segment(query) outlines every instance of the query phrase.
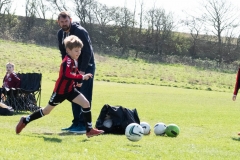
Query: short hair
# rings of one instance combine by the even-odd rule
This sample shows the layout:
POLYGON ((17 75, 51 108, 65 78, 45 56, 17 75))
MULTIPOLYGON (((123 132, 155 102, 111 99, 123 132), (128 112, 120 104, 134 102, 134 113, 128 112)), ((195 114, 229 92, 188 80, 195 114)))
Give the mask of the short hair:
POLYGON ((74 48, 82 48, 83 47, 83 43, 82 42, 78 37, 74 35, 71 35, 67 37, 64 39, 64 42, 65 48, 69 48, 71 50, 74 48))
POLYGON ((13 64, 15 63, 9 62, 6 64, 7 65, 5 66, 10 65, 14 68, 15 65, 13 64))
POLYGON ((64 19, 68 17, 71 18, 71 16, 69 12, 67 11, 63 11, 61 12, 60 12, 58 16, 58 21, 60 18, 60 17, 64 18, 64 19))

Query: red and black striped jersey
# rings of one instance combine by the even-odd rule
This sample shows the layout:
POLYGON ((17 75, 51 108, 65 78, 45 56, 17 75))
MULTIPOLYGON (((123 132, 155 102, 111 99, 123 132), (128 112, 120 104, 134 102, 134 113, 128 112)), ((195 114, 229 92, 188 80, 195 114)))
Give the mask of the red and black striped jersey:
POLYGON ((66 55, 62 62, 60 67, 59 76, 55 84, 54 91, 55 92, 58 94, 65 94, 71 92, 74 87, 75 87, 75 82, 81 82, 83 77, 79 72, 78 69, 77 65, 73 59, 68 55, 66 55))

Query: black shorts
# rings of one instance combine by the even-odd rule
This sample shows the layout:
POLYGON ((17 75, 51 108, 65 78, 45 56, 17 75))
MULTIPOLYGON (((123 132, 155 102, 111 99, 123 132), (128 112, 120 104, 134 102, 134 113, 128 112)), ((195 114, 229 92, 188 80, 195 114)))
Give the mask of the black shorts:
POLYGON ((81 94, 78 90, 74 88, 72 91, 66 94, 56 94, 56 92, 53 92, 51 97, 48 103, 50 104, 48 105, 55 106, 63 102, 63 101, 67 99, 68 101, 72 102, 72 100, 76 98, 79 94, 81 94))

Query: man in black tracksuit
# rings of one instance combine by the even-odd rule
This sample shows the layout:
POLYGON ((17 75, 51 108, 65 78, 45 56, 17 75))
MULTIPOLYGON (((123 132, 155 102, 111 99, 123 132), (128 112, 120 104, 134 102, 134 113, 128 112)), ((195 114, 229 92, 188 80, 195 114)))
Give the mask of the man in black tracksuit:
MULTIPOLYGON (((82 48, 80 57, 78 59, 78 63, 77 65, 80 72, 80 74, 84 75, 86 73, 91 73, 93 76, 93 78, 86 80, 88 81, 83 81, 82 86, 77 88, 87 99, 89 102, 91 107, 92 96, 93 84, 95 69, 94 54, 90 38, 86 29, 81 26, 81 25, 77 23, 73 23, 69 13, 65 11, 62 11, 58 16, 58 23, 61 28, 57 33, 58 37, 59 49, 61 53, 62 59, 64 58, 66 54, 66 50, 63 42, 66 37, 70 35, 74 35, 78 37, 83 43, 83 48, 82 48)), ((83 134, 86 133, 83 116, 81 113, 81 107, 74 103, 72 103, 72 107, 73 117, 72 124, 70 127, 66 128, 62 128, 63 131, 68 131, 70 132, 83 134)))

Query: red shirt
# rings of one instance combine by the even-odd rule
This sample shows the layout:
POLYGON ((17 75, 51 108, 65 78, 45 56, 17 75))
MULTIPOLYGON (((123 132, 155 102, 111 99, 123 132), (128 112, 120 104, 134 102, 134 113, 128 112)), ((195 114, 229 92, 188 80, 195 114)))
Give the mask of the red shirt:
POLYGON ((75 64, 75 62, 70 56, 66 55, 62 62, 60 67, 59 76, 55 84, 54 92, 55 92, 58 94, 65 94, 71 92, 74 87, 75 87, 75 82, 81 82, 83 77, 79 72, 78 69, 77 64, 75 64))
POLYGON ((13 72, 14 73, 12 73, 8 75, 8 74, 7 72, 3 80, 3 86, 1 87, 6 88, 4 87, 9 88, 20 88, 20 79, 17 75, 17 74, 13 72))

